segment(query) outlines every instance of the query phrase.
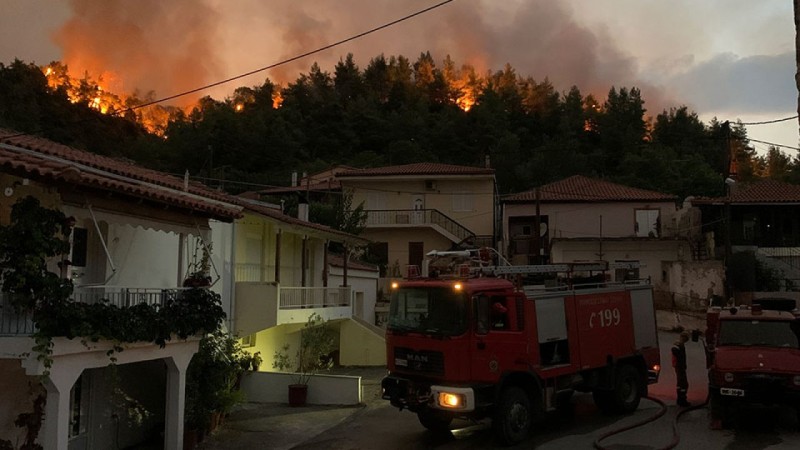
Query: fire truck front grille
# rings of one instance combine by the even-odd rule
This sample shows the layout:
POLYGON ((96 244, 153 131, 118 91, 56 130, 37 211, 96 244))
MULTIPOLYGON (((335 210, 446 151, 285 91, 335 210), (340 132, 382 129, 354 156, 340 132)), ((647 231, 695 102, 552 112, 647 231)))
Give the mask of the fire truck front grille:
POLYGON ((442 352, 430 351, 415 351, 407 348, 397 347, 394 350, 394 360, 396 369, 411 372, 435 375, 444 375, 444 358, 442 352))

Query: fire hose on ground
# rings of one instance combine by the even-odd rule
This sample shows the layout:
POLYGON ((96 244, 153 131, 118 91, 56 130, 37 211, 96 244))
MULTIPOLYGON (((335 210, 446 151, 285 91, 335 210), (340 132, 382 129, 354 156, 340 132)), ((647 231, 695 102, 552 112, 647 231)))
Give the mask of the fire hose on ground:
MULTIPOLYGON (((602 446, 600 442, 612 436, 617 435, 630 430, 644 425, 654 421, 663 416, 667 411, 667 406, 662 400, 650 396, 645 397, 645 398, 659 405, 659 410, 656 414, 634 423, 605 433, 599 437, 594 442, 594 447, 599 450, 607 450, 607 447, 602 446)), ((677 413, 672 422, 672 440, 667 446, 658 448, 657 450, 667 450, 672 449, 678 445, 680 441, 680 437, 678 431, 678 420, 684 414, 694 410, 704 408, 709 402, 708 396, 703 403, 684 408, 677 413)))

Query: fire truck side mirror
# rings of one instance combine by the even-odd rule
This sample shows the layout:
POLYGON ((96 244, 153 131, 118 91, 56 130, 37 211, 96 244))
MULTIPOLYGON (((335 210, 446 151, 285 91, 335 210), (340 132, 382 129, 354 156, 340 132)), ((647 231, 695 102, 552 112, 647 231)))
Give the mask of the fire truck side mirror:
POLYGON ((475 306, 475 330, 476 334, 483 335, 487 334, 489 329, 489 298, 484 294, 480 294, 473 297, 473 302, 475 306))

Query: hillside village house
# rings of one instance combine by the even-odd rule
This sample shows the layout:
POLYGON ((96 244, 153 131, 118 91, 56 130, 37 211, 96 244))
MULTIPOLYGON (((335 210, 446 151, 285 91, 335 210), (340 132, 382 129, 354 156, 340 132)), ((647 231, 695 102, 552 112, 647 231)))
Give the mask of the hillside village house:
POLYGON ((367 217, 366 228, 361 236, 374 242, 370 250, 382 259, 388 277, 405 275, 408 266, 421 267, 424 255, 432 250, 447 250, 464 246, 495 246, 496 218, 495 197, 496 191, 494 169, 433 163, 414 164, 350 170, 337 173, 336 177, 345 195, 352 195, 352 206, 363 204, 367 217))
MULTIPOLYGON (((211 229, 208 221, 231 222, 242 215, 242 208, 225 201, 225 196, 165 174, 71 148, 36 137, 0 130, 0 182, 4 194, 0 202, 0 221, 8 225, 10 208, 17 200, 33 195, 43 206, 58 209, 75 219, 69 259, 73 264, 61 274, 72 279, 75 286, 72 301, 93 303, 104 299, 122 309, 141 304, 159 305, 178 292, 187 272, 189 242, 197 240, 210 245, 211 229)), ((163 448, 182 449, 186 368, 198 347, 199 336, 169 339, 162 348, 152 342, 119 344, 123 351, 113 351, 114 342, 103 340, 94 342, 55 336, 49 376, 41 378, 45 368, 33 349, 34 326, 28 313, 15 311, 4 296, 0 313, 0 439, 21 446, 26 430, 13 424, 20 413, 35 413, 34 400, 41 395, 47 396, 38 441, 45 449, 124 448, 138 443, 147 436, 163 432, 163 448), (118 399, 123 398, 126 408, 119 410, 118 399), (117 362, 110 368, 110 353, 117 362), (126 414, 135 409, 136 417, 126 414)))
MULTIPOLYGON (((727 257, 739 252, 752 251, 758 260, 781 275, 783 282, 782 290, 800 285, 800 186, 773 180, 764 179, 751 183, 731 183, 728 187, 728 195, 714 198, 700 197, 691 199, 691 204, 701 211, 703 219, 703 234, 708 250, 721 257, 727 257)), ((729 294, 739 301, 750 301, 741 297, 742 293, 734 291, 729 294)))
POLYGON ((378 273, 376 269, 332 253, 329 248, 335 242, 346 250, 367 244, 365 239, 306 221, 307 217, 293 218, 283 214, 279 207, 252 200, 234 199, 244 208, 243 217, 232 224, 212 223, 214 242, 227 243, 211 256, 216 266, 225 267, 223 297, 230 297, 231 311, 229 328, 241 341, 249 353, 259 352, 263 359, 262 370, 271 370, 274 352, 286 344, 296 349, 300 341, 300 331, 311 314, 317 313, 332 326, 338 337, 336 356, 340 365, 385 365, 385 345, 382 334, 370 328, 374 321, 378 273))
POLYGON ((579 261, 638 262, 641 266, 638 270, 607 274, 621 282, 627 277, 649 278, 654 285, 658 304, 663 307, 671 307, 681 303, 693 302, 697 304, 708 301, 709 297, 723 294, 724 271, 720 262, 707 259, 702 244, 699 213, 696 208, 677 209, 675 196, 576 175, 524 192, 502 197, 503 241, 507 243, 505 251, 513 264, 555 263, 579 261))

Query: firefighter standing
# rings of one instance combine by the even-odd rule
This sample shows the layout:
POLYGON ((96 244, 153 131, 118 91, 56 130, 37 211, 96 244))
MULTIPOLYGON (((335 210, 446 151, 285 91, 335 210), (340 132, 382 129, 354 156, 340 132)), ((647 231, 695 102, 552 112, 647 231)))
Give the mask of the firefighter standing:
POLYGON ((688 341, 690 336, 688 331, 684 331, 680 333, 678 340, 673 345, 671 349, 672 355, 672 364, 674 368, 676 376, 677 396, 677 406, 687 407, 691 405, 687 400, 688 382, 686 371, 687 367, 685 343, 688 341))

